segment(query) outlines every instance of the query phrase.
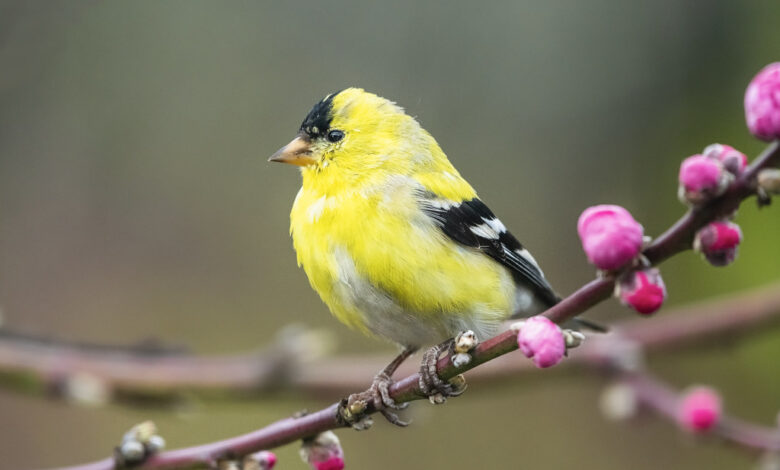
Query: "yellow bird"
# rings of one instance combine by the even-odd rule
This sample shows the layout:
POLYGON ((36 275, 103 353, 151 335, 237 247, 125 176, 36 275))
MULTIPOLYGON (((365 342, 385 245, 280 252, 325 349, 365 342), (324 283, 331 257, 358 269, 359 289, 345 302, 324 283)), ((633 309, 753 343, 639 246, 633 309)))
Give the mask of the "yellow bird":
POLYGON ((502 321, 513 315, 534 315, 559 301, 533 257, 479 198, 474 190, 452 165, 434 138, 397 104, 359 88, 350 88, 325 96, 306 116, 296 137, 269 160, 300 166, 303 182, 292 207, 290 228, 299 265, 303 267, 312 286, 338 319, 353 328, 395 342, 404 348, 400 355, 379 374, 372 385, 374 405, 392 422, 403 425, 387 408, 398 408, 386 392, 396 367, 421 346, 442 342, 425 353, 421 370, 420 388, 427 394, 455 395, 456 391, 436 375, 435 362, 457 334, 471 329, 480 340, 494 335, 502 321))

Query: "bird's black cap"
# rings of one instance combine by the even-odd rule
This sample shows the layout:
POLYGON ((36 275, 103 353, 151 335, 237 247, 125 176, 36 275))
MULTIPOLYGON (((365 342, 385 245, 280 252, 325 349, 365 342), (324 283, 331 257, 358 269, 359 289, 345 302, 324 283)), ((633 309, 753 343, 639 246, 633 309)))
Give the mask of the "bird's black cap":
POLYGON ((317 103, 308 114, 300 126, 300 131, 306 133, 311 139, 325 136, 329 130, 331 121, 333 117, 333 100, 340 91, 330 94, 317 103))

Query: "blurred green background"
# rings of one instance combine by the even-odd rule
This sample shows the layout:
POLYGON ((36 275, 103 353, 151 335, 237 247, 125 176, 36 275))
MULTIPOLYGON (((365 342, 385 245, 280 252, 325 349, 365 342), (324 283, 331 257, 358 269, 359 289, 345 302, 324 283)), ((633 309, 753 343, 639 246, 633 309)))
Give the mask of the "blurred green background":
MULTIPOLYGON (((764 147, 745 131, 741 100, 748 81, 765 64, 780 59, 780 1, 686 1, 420 2, 403 0, 378 4, 364 2, 0 1, 0 299, 7 328, 76 340, 124 344, 153 336, 206 353, 241 352, 269 342, 279 328, 294 321, 331 330, 338 336, 338 351, 394 351, 390 345, 352 333, 332 319, 297 267, 288 232, 288 213, 301 178, 293 168, 266 163, 266 157, 289 140, 313 103, 327 93, 353 84, 397 101, 422 122, 491 207, 533 252, 558 290, 569 292, 593 276, 576 239, 575 220, 585 206, 607 202, 625 205, 655 236, 683 212, 675 196, 679 160, 715 141, 730 144, 754 156, 764 147)), ((415 404, 412 427, 402 430, 380 422, 368 434, 340 430, 349 468, 586 468, 590 469, 749 468, 756 458, 729 447, 693 443, 669 422, 650 417, 626 424, 607 423, 596 407, 603 380, 591 374, 539 375, 516 382, 475 388, 441 408, 415 404)), ((0 390, 0 468, 16 469, 76 463, 104 457, 128 427, 153 417, 172 448, 243 433, 302 408, 315 409, 329 402, 287 397, 235 403, 196 403, 184 412, 119 408, 80 408, 0 390)), ((722 390, 730 412, 770 425, 780 408, 779 330, 719 348, 651 356, 651 368, 676 385, 710 383, 722 390)), ((736 265, 714 270, 689 252, 663 266, 671 306, 780 279, 779 208, 759 212, 747 203, 738 217, 747 238, 736 265)), ((589 315, 607 321, 628 315, 612 300, 589 315)), ((281 468, 303 468, 294 445, 279 450, 281 468)))

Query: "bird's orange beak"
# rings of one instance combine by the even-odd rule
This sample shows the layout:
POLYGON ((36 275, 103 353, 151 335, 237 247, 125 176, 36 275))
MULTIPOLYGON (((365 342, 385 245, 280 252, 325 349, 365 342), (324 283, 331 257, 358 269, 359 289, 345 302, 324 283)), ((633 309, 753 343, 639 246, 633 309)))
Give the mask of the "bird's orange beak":
POLYGON ((298 166, 306 166, 317 162, 311 151, 311 139, 304 133, 300 133, 289 143, 273 154, 269 159, 270 162, 279 162, 286 163, 298 166))

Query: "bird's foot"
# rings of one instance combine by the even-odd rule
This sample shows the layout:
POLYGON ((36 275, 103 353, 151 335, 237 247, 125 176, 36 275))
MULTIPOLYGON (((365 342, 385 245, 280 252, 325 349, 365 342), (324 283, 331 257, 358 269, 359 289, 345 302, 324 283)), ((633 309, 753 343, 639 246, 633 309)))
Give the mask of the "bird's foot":
POLYGON ((389 387, 395 382, 386 374, 382 372, 375 376, 371 386, 365 391, 352 394, 342 402, 340 409, 340 416, 345 423, 357 430, 364 430, 370 428, 374 421, 366 413, 369 405, 384 416, 391 424, 405 428, 409 423, 400 419, 392 410, 404 410, 409 403, 396 403, 389 394, 389 387))
POLYGON ((455 343, 455 339, 450 339, 442 343, 431 348, 424 353, 419 373, 420 377, 419 382, 419 387, 422 394, 429 398, 430 402, 434 404, 441 404, 445 402, 448 397, 455 397, 460 395, 465 391, 466 387, 465 378, 461 375, 454 377, 448 381, 441 379, 437 373, 437 366, 438 360, 442 353, 448 353, 453 347, 455 343))
POLYGON ((391 377, 400 364, 414 352, 417 348, 407 347, 386 367, 375 376, 371 386, 365 391, 353 394, 343 400, 339 408, 339 415, 343 422, 357 430, 367 429, 372 425, 373 421, 366 411, 370 405, 384 416, 390 423, 405 428, 409 423, 400 419, 392 410, 404 410, 409 403, 396 403, 390 395, 389 388, 394 382, 391 377))

